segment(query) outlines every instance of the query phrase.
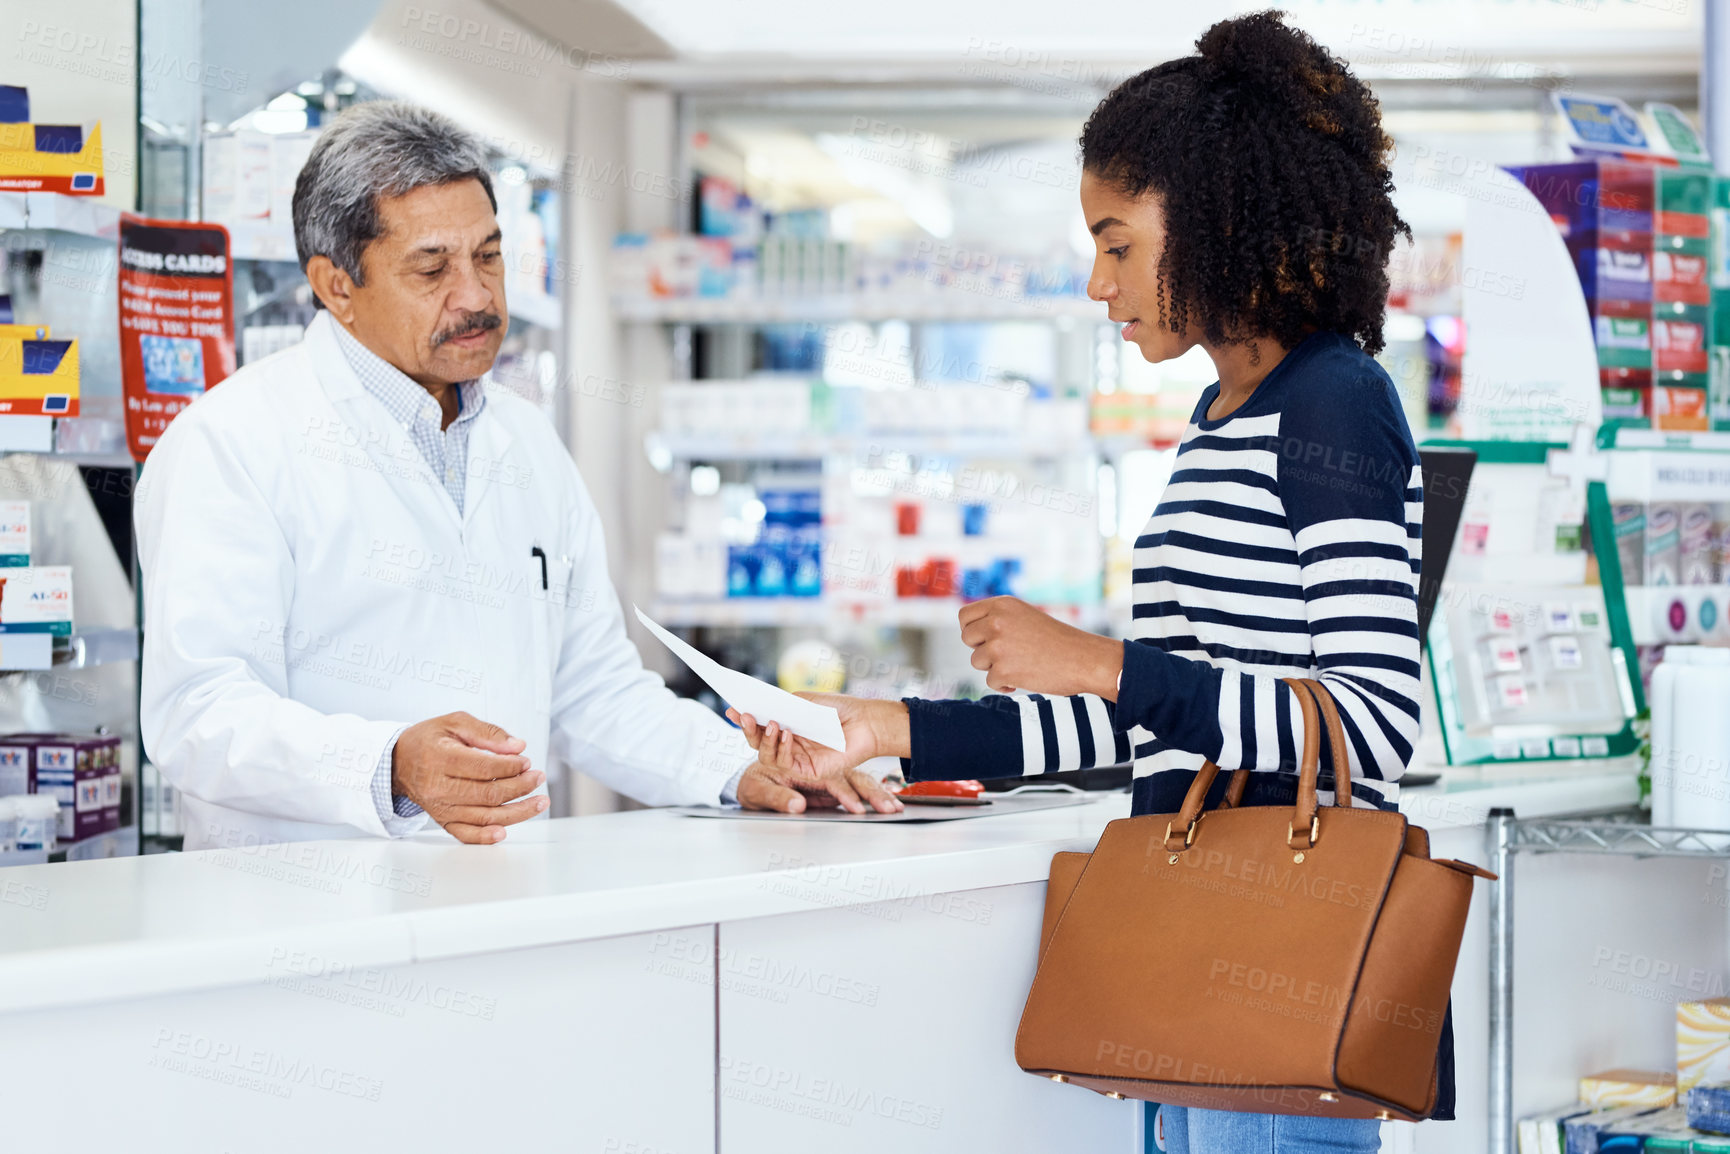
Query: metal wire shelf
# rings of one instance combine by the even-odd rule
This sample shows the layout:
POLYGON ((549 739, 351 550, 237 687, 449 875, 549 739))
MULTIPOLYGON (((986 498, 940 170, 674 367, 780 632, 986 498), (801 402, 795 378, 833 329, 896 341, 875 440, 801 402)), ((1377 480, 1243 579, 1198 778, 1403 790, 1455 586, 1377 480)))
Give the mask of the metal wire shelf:
POLYGON ((1643 823, 1637 813, 1630 812, 1591 820, 1518 820, 1512 823, 1510 851, 1526 853, 1559 853, 1602 854, 1646 857, 1730 856, 1730 832, 1653 827, 1643 823))
POLYGON ((1516 819, 1511 809, 1492 809, 1487 824, 1490 867, 1500 878, 1489 886, 1489 968, 1490 972, 1488 1154, 1511 1154, 1515 1147, 1515 1120, 1512 1113, 1514 1065, 1513 1042, 1514 951, 1513 884, 1517 855, 1561 853, 1640 858, 1730 857, 1730 832, 1651 827, 1640 810, 1626 810, 1576 820, 1516 819))

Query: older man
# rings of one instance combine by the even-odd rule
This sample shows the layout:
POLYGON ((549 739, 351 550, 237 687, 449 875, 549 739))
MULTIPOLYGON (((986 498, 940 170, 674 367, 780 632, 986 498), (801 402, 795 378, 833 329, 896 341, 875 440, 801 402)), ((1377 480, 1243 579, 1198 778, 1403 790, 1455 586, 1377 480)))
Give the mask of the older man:
POLYGON ((496 207, 483 150, 446 118, 402 103, 371 103, 344 112, 322 134, 297 181, 293 206, 298 255, 321 308, 301 344, 246 367, 178 416, 153 452, 137 494, 136 517, 144 579, 143 738, 154 763, 183 793, 188 848, 417 832, 430 818, 463 842, 500 842, 508 826, 545 811, 544 768, 554 756, 649 804, 725 802, 798 812, 806 803, 899 808, 874 782, 855 773, 802 782, 758 763, 738 734, 702 705, 679 699, 639 663, 607 574, 601 524, 571 458, 538 410, 485 381, 508 325, 496 207))

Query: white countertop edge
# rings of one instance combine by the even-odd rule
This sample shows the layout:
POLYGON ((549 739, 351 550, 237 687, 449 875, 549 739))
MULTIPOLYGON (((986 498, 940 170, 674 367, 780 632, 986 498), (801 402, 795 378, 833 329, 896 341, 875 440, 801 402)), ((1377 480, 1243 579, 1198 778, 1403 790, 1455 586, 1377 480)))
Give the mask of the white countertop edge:
MULTIPOLYGON (((672 885, 564 895, 424 911, 409 915, 415 934, 416 960, 423 961, 828 909, 899 904, 951 910, 947 899, 962 892, 1045 881, 1055 852, 1091 850, 1097 839, 1069 837, 947 854, 859 861, 836 867, 840 877, 825 878, 823 869, 780 870, 672 885)), ((969 916, 958 907, 954 916, 969 916)))
MULTIPOLYGON (((50 948, 0 956, 0 1012, 51 1008, 252 984, 300 973, 291 967, 310 960, 352 968, 390 966, 700 926, 745 919, 883 903, 930 903, 946 895, 1045 880, 1054 852, 1091 849, 1095 837, 1070 834, 940 853, 862 858, 831 866, 811 865, 654 885, 580 891, 375 914, 322 923, 296 923, 272 932, 50 948)), ((1521 818, 1596 812, 1633 804, 1638 798, 1638 781, 1623 773, 1484 783, 1482 788, 1405 790, 1400 803, 1409 820, 1432 830, 1478 827, 1493 807, 1511 806, 1521 818)), ((1102 823, 1122 813, 1123 795, 1107 795, 1095 804, 1118 812, 1098 815, 1102 823)), ((962 902, 945 911, 962 918, 982 916, 962 902)), ((32 873, 60 866, 14 867, 32 873)), ((1030 814, 990 821, 1038 818, 1030 814)))
POLYGON ((412 932, 407 915, 395 914, 367 920, 299 926, 282 933, 256 934, 215 941, 138 942, 37 951, 0 959, 0 1012, 43 1009, 124 1000, 265 982, 275 977, 293 975, 290 956, 296 953, 339 960, 352 967, 386 967, 414 962, 412 932))
MULTIPOLYGON (((946 854, 859 861, 836 867, 843 876, 831 880, 805 868, 661 885, 544 896, 395 913, 322 924, 296 924, 276 932, 213 940, 147 941, 39 950, 0 958, 0 1012, 54 1008, 260 983, 337 966, 353 970, 557 945, 777 915, 896 902, 929 905, 963 892, 1045 880, 1054 852, 1091 849, 1095 839, 1069 837, 946 854)), ((955 903, 956 916, 969 917, 967 904, 955 903)))

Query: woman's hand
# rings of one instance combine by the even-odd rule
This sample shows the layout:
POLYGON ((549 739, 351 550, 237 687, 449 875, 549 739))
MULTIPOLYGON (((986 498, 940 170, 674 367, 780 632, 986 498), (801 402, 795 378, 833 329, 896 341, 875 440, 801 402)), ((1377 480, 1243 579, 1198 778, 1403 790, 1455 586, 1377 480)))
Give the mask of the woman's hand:
MULTIPOLYGON (((801 693, 799 697, 838 710, 847 749, 839 751, 792 734, 774 723, 760 725, 751 715, 729 708, 726 715, 739 726, 747 742, 757 751, 760 763, 778 775, 791 775, 807 783, 841 783, 844 790, 851 781, 845 774, 876 756, 911 756, 907 708, 902 702, 871 700, 839 695, 801 693)), ((880 812, 896 812, 902 804, 890 798, 892 808, 873 802, 880 812)), ((862 812, 863 807, 856 809, 843 796, 840 803, 851 812, 862 812)))
POLYGON ((1036 607, 1014 597, 1000 596, 964 605, 959 614, 962 640, 973 649, 972 666, 987 673, 987 686, 1002 693, 1020 690, 1058 695, 1089 693, 1115 701, 1122 664, 1122 643, 1066 624, 1036 607))
POLYGON ((743 774, 737 787, 737 800, 745 809, 768 810, 797 814, 807 809, 842 808, 851 813, 863 813, 867 804, 883 813, 899 812, 905 807, 873 776, 859 769, 840 770, 826 776, 813 778, 800 771, 789 771, 760 760, 743 774))

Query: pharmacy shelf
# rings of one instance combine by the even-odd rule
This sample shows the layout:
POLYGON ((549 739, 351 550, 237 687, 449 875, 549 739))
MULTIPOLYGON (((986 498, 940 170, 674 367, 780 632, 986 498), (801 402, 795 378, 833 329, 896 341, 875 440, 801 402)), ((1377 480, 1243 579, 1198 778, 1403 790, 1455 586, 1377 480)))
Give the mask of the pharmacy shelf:
POLYGON ((109 240, 118 240, 119 210, 94 197, 82 197, 50 192, 0 192, 0 229, 33 229, 66 232, 109 240))
POLYGON ((1635 811, 1588 821, 1520 820, 1512 823, 1511 851, 1529 853, 1571 853, 1621 855, 1639 857, 1730 856, 1730 831, 1714 831, 1652 827, 1644 822, 1644 816, 1635 811))
POLYGON ((135 826, 124 826, 114 830, 99 834, 71 843, 63 845, 55 851, 55 855, 65 861, 83 861, 138 856, 139 837, 135 826))
POLYGON ((614 311, 621 321, 640 323, 722 324, 828 323, 898 320, 936 322, 997 321, 1038 321, 1068 318, 1106 321, 1104 306, 1085 298, 1069 297, 1010 298, 958 290, 924 294, 852 294, 825 296, 796 296, 749 299, 719 298, 615 298, 614 311))
MULTIPOLYGON (((55 448, 59 433, 67 430, 56 428, 57 418, 48 416, 0 414, 0 455, 8 453, 32 453, 78 465, 118 468, 131 468, 135 462, 127 452, 93 452, 59 451, 55 448)), ((97 419, 80 417, 64 419, 78 421, 97 419)))
POLYGON ((1499 878, 1489 883, 1488 905, 1490 942, 1490 1082, 1488 1154, 1513 1154, 1516 1148, 1513 1108, 1514 1046, 1514 940, 1513 887, 1516 856, 1522 853, 1562 853, 1618 856, 1631 858, 1680 857, 1709 858, 1730 857, 1730 832, 1651 827, 1641 810, 1623 810, 1583 820, 1517 819, 1510 808, 1491 809, 1487 826, 1490 868, 1499 878))
POLYGON ((955 434, 885 431, 858 435, 788 434, 781 435, 723 434, 691 434, 652 432, 645 437, 645 449, 650 461, 697 460, 711 461, 820 459, 831 456, 875 455, 887 451, 928 455, 1025 459, 1091 454, 1096 447, 1089 437, 1058 439, 1041 438, 1033 431, 1015 434, 955 434))
POLYGON ((50 669, 75 670, 137 659, 139 654, 138 634, 135 630, 122 628, 102 628, 81 631, 59 639, 45 633, 0 633, 0 672, 44 671, 50 669))
POLYGON ((298 255, 292 230, 272 225, 267 222, 222 222, 229 233, 231 257, 236 260, 298 262, 298 255))
POLYGON ((1693 586, 1625 586, 1623 592, 1634 645, 1691 644, 1703 643, 1708 635, 1720 644, 1730 626, 1725 619, 1730 610, 1730 584, 1693 586), (1708 619, 1712 624, 1711 630, 1702 630, 1701 622, 1708 619))
MULTIPOLYGON (((670 628, 822 627, 858 624, 874 627, 925 629, 957 627, 957 615, 963 603, 957 598, 909 598, 878 602, 845 602, 822 598, 740 598, 711 601, 659 601, 650 612, 657 623, 670 628)), ((1093 629, 1105 624, 1104 608, 1099 605, 1050 605, 1042 607, 1058 618, 1079 627, 1093 629)))
POLYGON ((512 295, 507 298, 508 310, 512 321, 521 320, 543 328, 562 329, 562 312, 558 298, 544 293, 537 294, 529 293, 512 295))
POLYGON ((79 669, 108 664, 138 660, 139 654, 139 636, 136 630, 128 628, 87 629, 73 634, 64 648, 57 648, 54 657, 54 668, 79 669))
POLYGON ((1618 427, 1613 430, 1613 447, 1620 449, 1675 449, 1699 451, 1724 452, 1730 451, 1730 432, 1670 432, 1648 429, 1618 427))

